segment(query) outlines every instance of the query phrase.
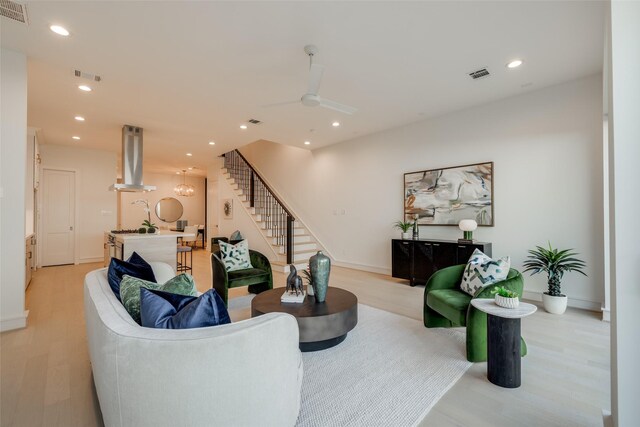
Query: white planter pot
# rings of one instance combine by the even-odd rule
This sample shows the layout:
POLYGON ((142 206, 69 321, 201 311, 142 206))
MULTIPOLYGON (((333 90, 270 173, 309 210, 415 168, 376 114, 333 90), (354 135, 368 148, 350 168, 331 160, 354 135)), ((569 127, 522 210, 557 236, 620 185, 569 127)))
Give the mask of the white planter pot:
POLYGON ((562 314, 566 311, 567 305, 567 295, 557 296, 550 296, 545 291, 542 295, 544 309, 548 312, 554 314, 562 314))
POLYGON ((405 232, 401 233, 402 240, 403 239, 410 239, 411 237, 411 233, 408 232, 404 233, 405 232))
POLYGON ((501 296, 496 294, 495 297, 495 301, 498 306, 505 308, 514 309, 518 307, 519 305, 519 298, 517 297, 513 298, 509 298, 501 296))

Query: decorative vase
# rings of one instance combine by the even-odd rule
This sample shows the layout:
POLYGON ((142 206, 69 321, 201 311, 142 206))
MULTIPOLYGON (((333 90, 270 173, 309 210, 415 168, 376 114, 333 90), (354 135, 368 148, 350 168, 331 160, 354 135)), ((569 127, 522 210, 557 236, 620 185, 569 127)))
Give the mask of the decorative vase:
POLYGON ((319 250, 316 255, 312 256, 309 260, 309 264, 312 278, 313 278, 313 289, 317 303, 323 303, 325 300, 328 286, 331 264, 330 259, 319 250))
POLYGON ((154 227, 149 227, 147 231, 147 233, 152 234, 156 233, 156 228, 154 227))
POLYGON ((405 240, 411 239, 410 238, 411 234, 408 232, 402 232, 401 234, 401 238, 405 240))
POLYGON ((147 229, 144 227, 140 227, 138 230, 139 234, 145 234, 147 233, 147 229))
POLYGON ((519 305, 519 299, 518 297, 512 298, 505 297, 496 294, 495 297, 495 303, 499 306, 505 308, 514 309, 518 307, 519 305))
POLYGON ((562 314, 566 311, 567 305, 567 295, 553 296, 548 294, 548 292, 544 292, 542 295, 544 309, 548 312, 552 314, 562 314))

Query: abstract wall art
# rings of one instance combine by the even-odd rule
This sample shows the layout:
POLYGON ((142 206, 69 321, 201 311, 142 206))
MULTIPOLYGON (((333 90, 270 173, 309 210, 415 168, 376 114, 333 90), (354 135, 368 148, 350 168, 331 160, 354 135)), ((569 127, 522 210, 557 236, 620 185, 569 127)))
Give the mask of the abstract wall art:
POLYGON ((494 226, 493 199, 493 162, 475 164, 413 172, 404 174, 404 212, 406 221, 412 221, 417 214, 419 225, 452 225, 457 226, 460 220, 467 219, 473 219, 481 226, 494 226))
POLYGON ((223 211, 223 218, 226 219, 232 219, 233 217, 233 199, 223 199, 222 209, 223 211))

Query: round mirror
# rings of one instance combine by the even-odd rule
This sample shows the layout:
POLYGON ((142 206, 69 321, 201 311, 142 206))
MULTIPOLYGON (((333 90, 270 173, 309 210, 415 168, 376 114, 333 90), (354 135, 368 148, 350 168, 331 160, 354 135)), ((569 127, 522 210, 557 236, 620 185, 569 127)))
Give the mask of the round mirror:
POLYGON ((180 201, 174 198, 170 197, 166 197, 161 199, 155 206, 155 213, 159 219, 165 222, 174 222, 181 218, 183 211, 183 206, 180 201))

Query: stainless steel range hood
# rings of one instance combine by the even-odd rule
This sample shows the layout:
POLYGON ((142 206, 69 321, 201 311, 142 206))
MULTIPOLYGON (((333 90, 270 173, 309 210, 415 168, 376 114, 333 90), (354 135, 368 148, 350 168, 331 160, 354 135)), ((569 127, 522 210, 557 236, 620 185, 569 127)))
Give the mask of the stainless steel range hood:
POLYGON ((143 184, 143 129, 138 127, 128 125, 124 125, 122 129, 122 161, 121 165, 122 171, 122 183, 116 183, 110 186, 109 190, 114 191, 133 192, 154 191, 156 187, 143 184))

